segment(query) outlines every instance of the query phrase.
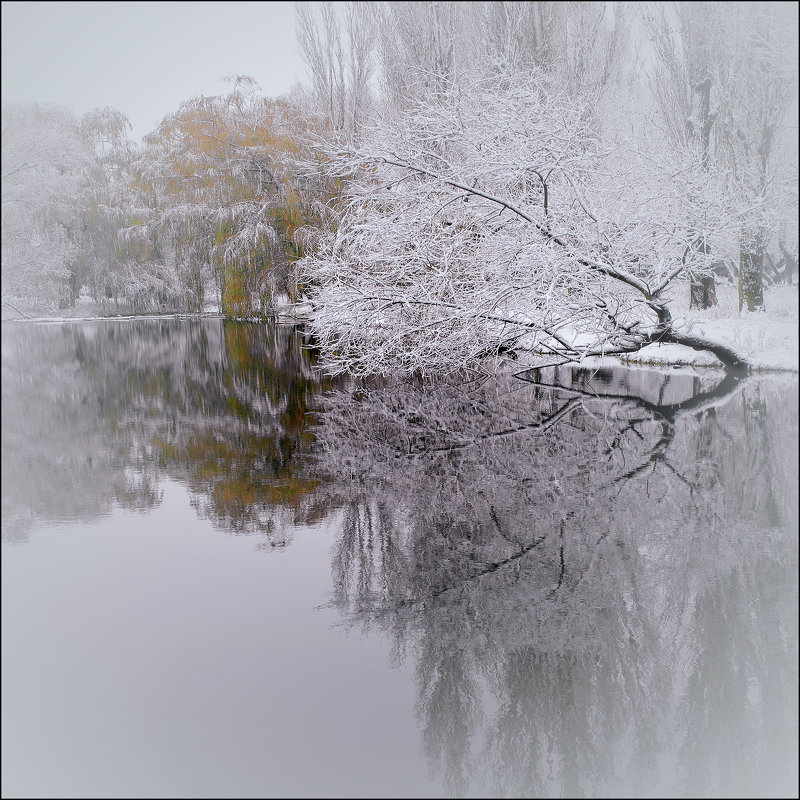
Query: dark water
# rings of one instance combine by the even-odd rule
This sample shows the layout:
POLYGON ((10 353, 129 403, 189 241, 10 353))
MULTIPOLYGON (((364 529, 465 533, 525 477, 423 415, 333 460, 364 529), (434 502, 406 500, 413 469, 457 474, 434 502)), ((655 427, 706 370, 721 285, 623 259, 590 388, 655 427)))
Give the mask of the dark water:
POLYGON ((610 368, 573 373, 563 369, 454 385, 358 384, 321 380, 298 330, 217 321, 165 319, 48 325, 2 325, 2 796, 796 796, 798 791, 798 382, 796 374, 721 383, 721 373, 610 368))

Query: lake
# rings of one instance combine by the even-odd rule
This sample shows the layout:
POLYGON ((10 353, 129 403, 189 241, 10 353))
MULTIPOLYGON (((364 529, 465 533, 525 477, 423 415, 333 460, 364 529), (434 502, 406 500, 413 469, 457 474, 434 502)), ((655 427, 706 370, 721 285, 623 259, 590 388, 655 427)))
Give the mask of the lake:
POLYGON ((3 797, 798 796, 798 375, 759 375, 736 381, 715 370, 551 367, 540 370, 431 383, 326 379, 315 369, 311 340, 298 328, 205 319, 164 318, 2 325, 2 791, 3 797))

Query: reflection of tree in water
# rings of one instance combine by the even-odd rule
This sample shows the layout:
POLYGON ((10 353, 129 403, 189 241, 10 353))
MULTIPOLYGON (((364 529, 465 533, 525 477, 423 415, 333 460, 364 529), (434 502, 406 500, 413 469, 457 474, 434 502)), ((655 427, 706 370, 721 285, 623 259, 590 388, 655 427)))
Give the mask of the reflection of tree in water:
POLYGON ((330 384, 316 381, 300 335, 291 330, 196 319, 50 326, 3 326, 3 537, 24 537, 24 519, 92 518, 119 503, 144 510, 160 502, 162 478, 169 475, 191 487, 198 510, 225 530, 266 532, 268 544, 284 544, 296 520, 309 521, 336 507, 343 526, 333 557, 335 601, 349 619, 391 631, 399 657, 412 652, 418 677, 418 714, 429 759, 451 793, 542 794, 686 794, 703 785, 713 793, 759 793, 753 774, 796 775, 797 640, 796 591, 798 497, 794 470, 797 448, 797 378, 730 381, 713 392, 715 377, 618 369, 568 374, 554 367, 533 375, 462 386, 373 383, 327 393, 319 424, 309 428, 309 416, 330 384))
POLYGON ((24 539, 31 524, 38 517, 54 520, 86 519, 110 512, 115 498, 115 487, 123 482, 123 473, 118 451, 109 443, 107 434, 99 421, 101 412, 91 381, 76 360, 73 340, 53 327, 19 327, 4 322, 2 342, 2 534, 4 540, 24 539))
POLYGON ((274 545, 283 543, 290 529, 282 518, 318 514, 308 501, 317 483, 301 471, 303 455, 313 440, 309 425, 315 395, 323 387, 313 374, 300 334, 285 326, 260 326, 211 320, 162 320, 88 323, 60 326, 22 326, 4 331, 3 458, 17 478, 7 502, 33 516, 74 518, 73 505, 80 502, 88 515, 110 510, 114 500, 131 508, 148 509, 160 502, 160 481, 165 475, 187 483, 199 512, 226 530, 268 532, 274 545), (36 474, 45 501, 30 495, 28 479, 36 474), (71 454, 68 473, 63 470, 65 453, 71 454))
POLYGON ((797 487, 793 470, 797 441, 797 380, 725 381, 718 391, 696 376, 620 370, 567 378, 562 367, 534 377, 567 388, 555 389, 507 380, 472 387, 373 386, 330 396, 318 438, 328 473, 345 472, 346 488, 324 483, 321 491, 338 493, 344 528, 334 560, 335 601, 352 621, 383 626, 394 635, 398 653, 414 652, 418 678, 418 711, 428 757, 452 794, 480 791, 504 796, 636 792, 642 796, 699 791, 759 793, 765 775, 785 790, 796 780, 796 563, 797 487), (648 375, 651 383, 630 396, 640 375, 648 375))

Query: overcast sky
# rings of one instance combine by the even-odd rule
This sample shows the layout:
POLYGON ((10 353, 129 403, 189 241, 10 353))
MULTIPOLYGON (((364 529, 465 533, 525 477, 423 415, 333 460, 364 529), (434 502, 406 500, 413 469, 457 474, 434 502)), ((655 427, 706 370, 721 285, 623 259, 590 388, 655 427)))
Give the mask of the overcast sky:
POLYGON ((155 128, 164 115, 177 109, 181 101, 197 95, 217 95, 229 89, 222 77, 238 73, 253 77, 267 95, 275 96, 288 91, 306 75, 295 40, 293 2, 13 2, 2 0, 2 102, 35 102, 61 104, 80 114, 97 107, 112 106, 127 114, 133 126, 133 137, 137 140, 155 128))

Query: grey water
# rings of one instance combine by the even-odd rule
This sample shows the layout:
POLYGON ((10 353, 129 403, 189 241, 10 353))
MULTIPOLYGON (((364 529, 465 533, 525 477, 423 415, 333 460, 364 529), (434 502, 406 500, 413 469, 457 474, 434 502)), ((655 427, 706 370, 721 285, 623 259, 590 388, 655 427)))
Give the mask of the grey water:
POLYGON ((2 340, 2 797, 410 797, 414 796, 595 797, 798 796, 798 379, 796 373, 728 379, 715 370, 559 367, 435 383, 333 380, 315 369, 312 343, 301 329, 209 319, 144 319, 51 324, 3 323, 2 340))

